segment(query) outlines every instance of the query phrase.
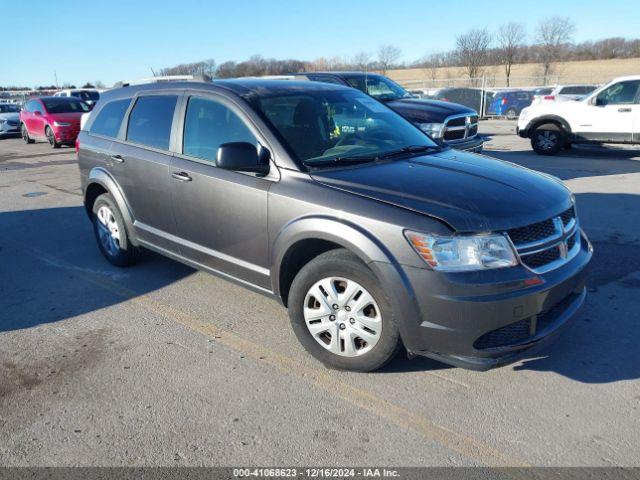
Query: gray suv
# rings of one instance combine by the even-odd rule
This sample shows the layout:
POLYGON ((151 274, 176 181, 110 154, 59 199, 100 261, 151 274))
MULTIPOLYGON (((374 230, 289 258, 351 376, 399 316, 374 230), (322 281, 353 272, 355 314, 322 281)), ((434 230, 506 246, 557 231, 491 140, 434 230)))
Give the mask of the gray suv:
POLYGON ((403 347, 412 355, 423 355, 454 365, 481 370, 509 362, 554 336, 584 302, 586 267, 592 255, 591 246, 580 228, 572 195, 560 180, 500 161, 443 147, 389 108, 356 89, 323 83, 251 79, 125 86, 104 93, 78 137, 78 156, 86 211, 92 221, 99 248, 108 261, 121 267, 135 262, 145 248, 244 285, 281 301, 289 310, 293 331, 307 350, 327 366, 367 372, 381 367, 403 347))

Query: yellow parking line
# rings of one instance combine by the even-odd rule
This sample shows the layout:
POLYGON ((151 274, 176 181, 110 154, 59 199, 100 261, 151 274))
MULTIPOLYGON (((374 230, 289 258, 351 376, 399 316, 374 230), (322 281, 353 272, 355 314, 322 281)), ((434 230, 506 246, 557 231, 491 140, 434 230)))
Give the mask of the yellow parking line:
POLYGON ((147 294, 141 294, 110 280, 100 273, 94 273, 85 269, 81 270, 75 265, 40 251, 30 250, 29 253, 39 259, 73 268, 77 275, 107 291, 133 302, 149 311, 206 336, 248 357, 267 363, 286 374, 307 382, 324 391, 403 428, 411 430, 456 452, 477 463, 493 467, 508 466, 525 467, 530 465, 522 460, 508 455, 479 440, 436 423, 425 416, 413 412, 364 390, 339 380, 327 370, 310 367, 295 360, 240 336, 193 317, 172 306, 156 300, 147 294))

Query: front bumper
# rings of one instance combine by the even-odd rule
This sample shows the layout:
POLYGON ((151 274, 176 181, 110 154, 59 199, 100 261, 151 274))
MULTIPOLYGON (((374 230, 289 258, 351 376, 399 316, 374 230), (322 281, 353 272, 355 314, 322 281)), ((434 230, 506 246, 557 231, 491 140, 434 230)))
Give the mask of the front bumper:
POLYGON ((404 294, 397 287, 393 293, 404 299, 393 306, 400 312, 400 331, 406 348, 411 354, 427 356, 452 365, 477 370, 485 370, 514 361, 551 341, 569 322, 584 301, 586 294, 587 267, 592 255, 591 246, 584 236, 579 253, 562 267, 539 276, 523 266, 480 272, 452 273, 435 272, 427 269, 403 266, 404 294))
POLYGON ((56 139, 59 143, 64 143, 73 144, 78 136, 80 130, 79 125, 73 125, 66 127, 53 127, 54 135, 56 139))
POLYGON ((468 139, 455 141, 443 141, 443 144, 457 150, 467 151, 475 153, 479 153, 482 152, 484 140, 479 134, 473 137, 468 139))
POLYGON ((0 123, 0 135, 9 135, 20 134, 20 126, 19 122, 14 125, 9 124, 8 122, 3 122, 5 123, 0 123))

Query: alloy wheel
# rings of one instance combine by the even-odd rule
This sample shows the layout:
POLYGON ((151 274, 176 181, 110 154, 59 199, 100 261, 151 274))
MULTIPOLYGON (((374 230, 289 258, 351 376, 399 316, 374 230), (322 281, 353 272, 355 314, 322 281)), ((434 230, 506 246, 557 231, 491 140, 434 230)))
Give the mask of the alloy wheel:
POLYGON ((304 317, 307 328, 315 340, 325 349, 339 356, 353 357, 365 354, 375 347, 380 339, 382 331, 382 317, 381 312, 373 296, 363 287, 355 281, 341 277, 326 277, 314 284, 307 292, 304 302, 304 317))
POLYGON ((97 220, 97 226, 99 238, 102 245, 107 253, 112 256, 116 256, 120 248, 120 231, 114 215, 110 208, 106 206, 101 206, 96 214, 97 220))
POLYGON ((537 141, 539 146, 544 150, 550 150, 554 148, 558 141, 558 137, 556 133, 552 131, 543 131, 538 134, 537 141))

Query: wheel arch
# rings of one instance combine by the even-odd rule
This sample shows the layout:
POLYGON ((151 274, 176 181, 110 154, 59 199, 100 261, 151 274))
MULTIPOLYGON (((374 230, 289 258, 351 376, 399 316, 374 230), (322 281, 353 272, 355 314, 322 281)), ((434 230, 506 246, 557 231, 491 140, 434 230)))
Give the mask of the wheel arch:
POLYGON ((551 123, 559 126, 566 134, 568 138, 572 135, 572 130, 570 125, 568 121, 562 117, 557 115, 544 115, 533 120, 530 125, 528 129, 528 136, 530 137, 535 129, 542 125, 551 123))
POLYGON ((274 241, 272 249, 271 264, 272 289, 286 307, 290 288, 293 280, 302 267, 314 258, 330 249, 343 248, 351 252, 376 273, 375 262, 393 263, 394 259, 386 247, 361 227, 343 220, 325 216, 312 216, 294 220, 285 226, 274 241))
POLYGON ((93 217, 93 206, 98 196, 104 193, 109 193, 114 199, 123 218, 126 228, 129 233, 131 243, 137 246, 137 241, 134 235, 130 234, 134 231, 133 227, 134 219, 130 208, 121 189, 114 178, 105 170, 100 167, 95 167, 90 171, 86 188, 84 194, 84 204, 87 215, 91 218, 93 217))

